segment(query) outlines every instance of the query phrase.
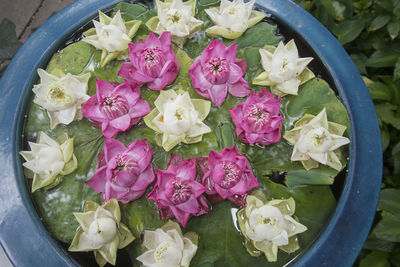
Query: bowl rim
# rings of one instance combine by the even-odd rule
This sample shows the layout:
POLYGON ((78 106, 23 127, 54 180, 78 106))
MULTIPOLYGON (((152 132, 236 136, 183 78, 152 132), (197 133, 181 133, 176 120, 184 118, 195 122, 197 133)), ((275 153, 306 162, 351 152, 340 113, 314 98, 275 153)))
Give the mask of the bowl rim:
MULTIPOLYGON (((359 253, 371 227, 379 197, 382 167, 382 152, 379 126, 373 103, 357 69, 344 49, 327 29, 302 8, 288 0, 257 0, 256 5, 270 14, 281 24, 291 29, 314 51, 330 74, 342 100, 347 109, 351 122, 350 158, 347 179, 335 211, 323 232, 305 253, 292 260, 294 266, 318 266, 323 265, 332 266, 336 264, 351 266, 359 253), (336 253, 325 253, 333 250, 336 253)), ((14 57, 0 80, 0 89, 3 96, 0 100, 0 114, 4 114, 0 119, 0 160, 3 164, 0 174, 0 180, 4 182, 0 188, 0 242, 14 266, 40 266, 45 262, 50 266, 70 266, 76 264, 50 235, 45 228, 35 210, 24 179, 20 179, 23 174, 18 153, 21 149, 24 116, 30 94, 31 85, 38 77, 35 69, 46 64, 67 38, 97 15, 97 10, 107 11, 121 0, 78 0, 57 13, 32 34, 14 57), (30 236, 22 241, 21 236, 30 236)))

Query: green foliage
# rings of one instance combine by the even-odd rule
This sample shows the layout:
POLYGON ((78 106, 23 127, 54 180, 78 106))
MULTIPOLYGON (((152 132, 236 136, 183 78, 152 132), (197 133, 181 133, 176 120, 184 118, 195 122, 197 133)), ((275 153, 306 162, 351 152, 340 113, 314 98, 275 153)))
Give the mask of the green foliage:
POLYGON ((382 191, 374 226, 361 254, 358 261, 360 267, 375 266, 399 266, 400 260, 400 148, 400 42, 399 34, 400 30, 400 0, 343 0, 331 1, 295 0, 321 21, 327 28, 333 32, 351 56, 363 77, 375 105, 381 129, 384 165, 382 191))

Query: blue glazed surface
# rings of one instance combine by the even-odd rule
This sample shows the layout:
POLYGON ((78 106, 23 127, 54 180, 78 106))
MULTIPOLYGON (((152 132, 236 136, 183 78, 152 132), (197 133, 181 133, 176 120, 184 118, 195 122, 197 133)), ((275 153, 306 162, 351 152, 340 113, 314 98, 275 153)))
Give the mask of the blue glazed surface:
MULTIPOLYGON (((277 21, 296 32, 313 50, 328 70, 349 113, 351 124, 350 160, 346 182, 335 212, 323 233, 304 255, 300 255, 293 262, 294 266, 351 266, 356 258, 368 234, 374 216, 380 189, 382 164, 379 126, 373 105, 366 88, 356 68, 345 51, 336 40, 321 24, 305 11, 288 0, 257 0, 259 7, 272 14, 277 21)), ((42 224, 33 205, 22 174, 21 161, 17 151, 21 151, 22 138, 23 116, 26 110, 32 85, 37 78, 36 69, 45 66, 52 55, 72 33, 95 17, 98 9, 107 10, 120 0, 80 0, 65 8, 50 19, 34 33, 19 51, 8 67, 0 82, 0 137, 0 182, 0 242, 15 266, 71 266, 76 265, 51 237, 42 224)))

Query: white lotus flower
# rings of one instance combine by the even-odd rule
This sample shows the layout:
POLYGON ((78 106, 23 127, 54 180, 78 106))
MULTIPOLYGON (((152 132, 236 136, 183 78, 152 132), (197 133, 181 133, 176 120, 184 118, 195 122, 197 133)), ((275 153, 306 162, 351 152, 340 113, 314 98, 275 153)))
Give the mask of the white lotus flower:
POLYGON ((141 261, 145 267, 185 267, 189 266, 190 262, 197 250, 197 235, 194 233, 189 233, 182 235, 181 229, 177 223, 169 221, 161 228, 159 228, 154 231, 144 231, 144 245, 147 251, 138 257, 137 260, 141 261))
POLYGON ((210 110, 210 101, 198 99, 191 99, 188 93, 178 94, 173 90, 163 90, 155 101, 154 103, 156 107, 151 113, 144 117, 144 120, 147 126, 159 133, 159 134, 156 138, 157 143, 167 151, 168 151, 181 142, 188 143, 188 144, 202 141, 202 135, 211 132, 210 128, 202 122, 207 116, 210 110))
POLYGON ((88 81, 90 77, 90 73, 88 73, 78 76, 73 75, 69 73, 65 75, 59 71, 57 72, 60 73, 59 77, 48 73, 42 69, 37 69, 40 79, 40 84, 34 86, 32 90, 36 95, 33 102, 41 106, 46 109, 50 120, 50 128, 54 129, 59 123, 68 124, 75 120, 82 120, 81 105, 90 98, 86 93, 88 89, 88 81))
POLYGON ((187 38, 191 37, 192 34, 200 29, 203 22, 199 20, 194 17, 195 13, 196 4, 196 0, 191 0, 184 2, 181 0, 167 0, 164 2, 159 1, 161 0, 156 0, 157 10, 157 16, 150 19, 146 23, 146 24, 150 30, 155 32, 160 35, 162 32, 166 31, 171 32, 171 37, 173 42, 182 47, 187 38))
POLYGON ((282 41, 278 45, 278 47, 268 46, 258 49, 261 56, 261 62, 265 72, 262 73, 253 80, 253 84, 258 85, 271 87, 271 92, 279 96, 283 96, 288 94, 297 95, 299 86, 303 84, 314 77, 314 75, 306 66, 312 61, 313 57, 299 58, 298 51, 294 40, 290 40, 285 46, 282 41))
POLYGON ((282 200, 273 200, 266 203, 253 195, 249 195, 246 200, 246 207, 238 212, 238 219, 240 228, 248 242, 246 242, 246 247, 250 254, 254 256, 258 256, 263 252, 269 261, 276 261, 278 248, 288 253, 296 251, 299 247, 296 237, 297 234, 306 231, 307 227, 298 222, 292 218, 295 211, 295 202, 293 198, 282 200))
POLYGON ((122 249, 131 243, 135 238, 130 231, 129 228, 120 222, 121 218, 120 210, 117 199, 111 199, 100 206, 92 201, 85 201, 84 209, 84 213, 73 213, 79 223, 80 227, 74 237, 68 250, 73 252, 86 251, 94 251, 95 259, 100 266, 104 266, 107 262, 115 265, 117 254, 117 249, 122 249))
POLYGON ((205 10, 208 15, 215 25, 211 27, 206 30, 207 35, 214 37, 218 37, 221 36, 228 39, 235 39, 239 37, 249 28, 253 26, 266 17, 266 14, 258 11, 253 10, 255 0, 246 3, 242 0, 233 0, 232 2, 228 0, 222 0, 219 8, 215 7, 211 8, 205 10))
POLYGON ((119 9, 113 18, 109 17, 100 11, 99 12, 99 21, 93 20, 95 28, 89 30, 84 33, 85 38, 81 40, 92 45, 103 52, 101 58, 101 66, 105 66, 110 61, 120 55, 120 53, 128 49, 128 45, 141 24, 141 20, 133 20, 125 22, 122 18, 119 9))
POLYGON ((28 143, 32 151, 21 151, 20 154, 26 161, 22 165, 29 170, 26 174, 28 178, 33 178, 32 191, 33 192, 42 187, 50 188, 57 185, 61 182, 62 176, 72 173, 77 167, 77 160, 73 152, 73 139, 68 137, 67 135, 63 135, 58 138, 59 142, 55 141, 43 132, 39 132, 37 140, 37 143, 29 142, 28 143))
POLYGON ((295 128, 285 133, 284 138, 294 145, 293 152, 291 158, 292 161, 301 161, 303 165, 307 170, 318 167, 320 163, 331 167, 339 171, 342 169, 342 165, 340 161, 340 154, 336 150, 340 147, 349 143, 351 141, 347 138, 342 136, 346 128, 346 127, 336 123, 328 122, 325 108, 316 116, 307 114, 295 124, 295 128))

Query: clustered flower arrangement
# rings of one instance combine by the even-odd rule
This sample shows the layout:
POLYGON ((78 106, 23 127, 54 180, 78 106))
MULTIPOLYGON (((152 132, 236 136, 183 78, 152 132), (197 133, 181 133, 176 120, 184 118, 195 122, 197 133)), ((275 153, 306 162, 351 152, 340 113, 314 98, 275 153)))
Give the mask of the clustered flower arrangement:
POLYGON ((307 66, 313 59, 300 57, 294 39, 284 43, 273 31, 277 28, 263 21, 265 13, 253 9, 255 0, 245 3, 241 0, 200 3, 194 1, 168 0, 164 2, 156 0, 156 9, 142 5, 122 3, 116 6, 111 16, 99 12, 99 21, 93 20, 94 28, 83 33, 84 38, 54 56, 46 70, 38 69, 40 81, 33 89, 35 95, 26 126, 27 140, 38 139, 29 143, 30 151, 20 151, 28 179, 33 177, 32 192, 46 223, 57 238, 70 244, 69 251, 93 251, 98 265, 116 264, 117 250, 128 246, 132 258, 145 266, 186 266, 217 262, 232 266, 244 261, 254 265, 277 261, 288 256, 278 253, 278 249, 290 255, 315 237, 334 207, 335 202, 329 185, 347 162, 340 148, 349 143, 347 111, 326 83, 318 79, 307 66), (286 186, 270 180, 274 174, 286 175, 286 186), (226 240, 221 246, 215 244, 223 233, 226 240), (301 236, 308 233, 308 237, 302 241, 301 236))

